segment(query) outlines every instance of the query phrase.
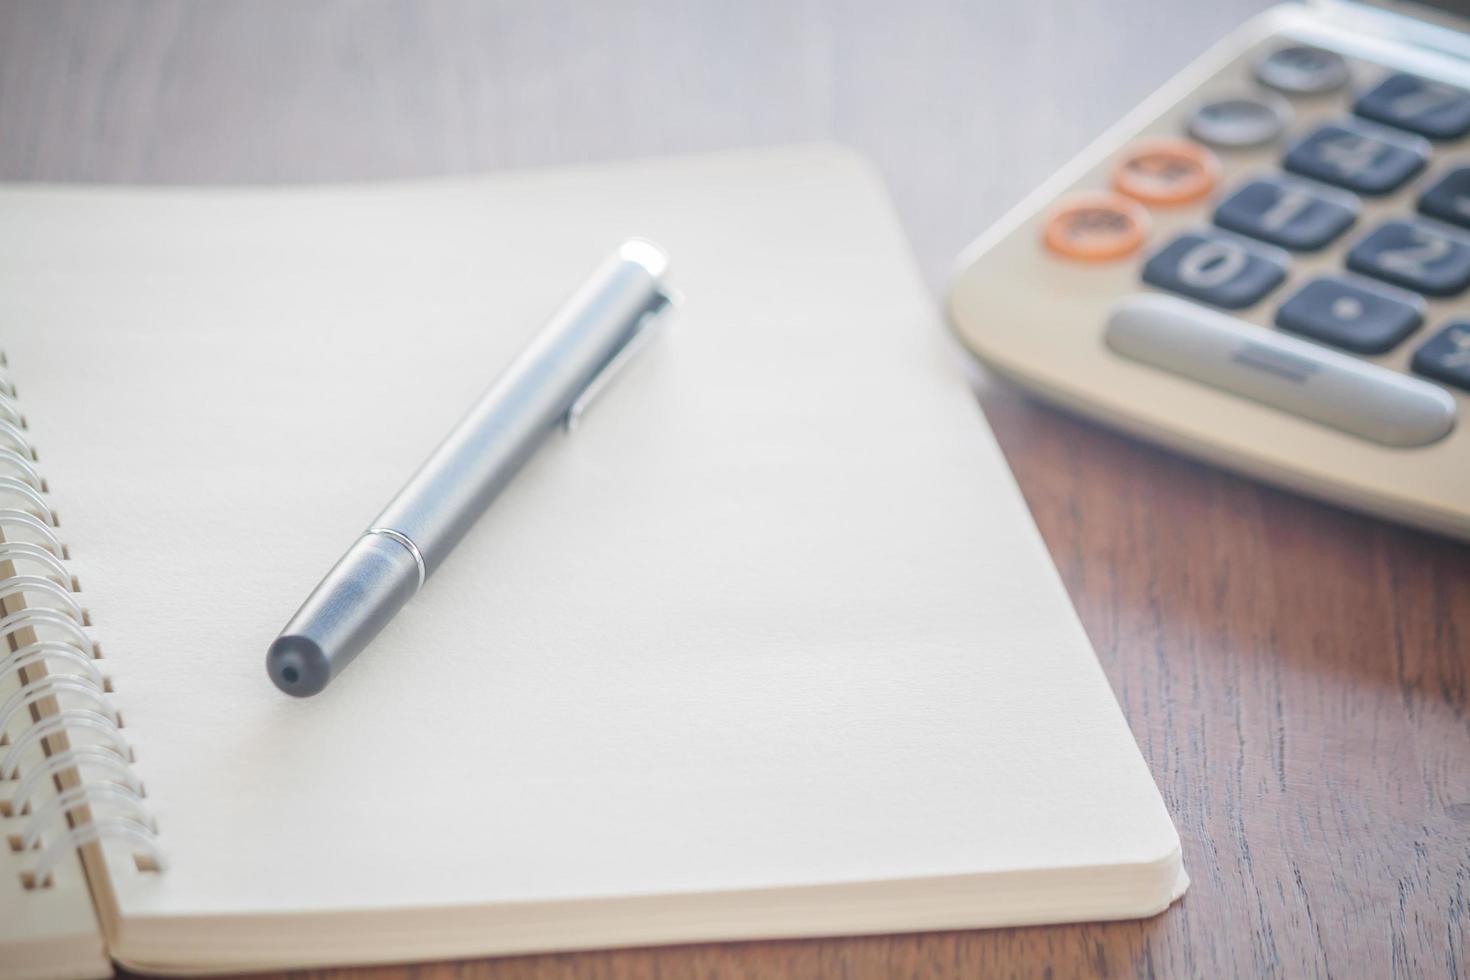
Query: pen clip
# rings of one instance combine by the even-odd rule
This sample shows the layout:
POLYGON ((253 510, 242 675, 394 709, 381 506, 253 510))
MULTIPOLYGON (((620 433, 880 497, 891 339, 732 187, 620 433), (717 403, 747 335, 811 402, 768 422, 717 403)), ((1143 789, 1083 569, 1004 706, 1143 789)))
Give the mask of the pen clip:
POLYGON ((652 304, 640 317, 628 339, 589 382, 569 407, 563 419, 563 427, 566 433, 572 433, 581 422, 588 409, 608 388, 616 376, 642 352, 656 336, 659 318, 668 308, 678 304, 682 297, 675 291, 660 287, 652 304))

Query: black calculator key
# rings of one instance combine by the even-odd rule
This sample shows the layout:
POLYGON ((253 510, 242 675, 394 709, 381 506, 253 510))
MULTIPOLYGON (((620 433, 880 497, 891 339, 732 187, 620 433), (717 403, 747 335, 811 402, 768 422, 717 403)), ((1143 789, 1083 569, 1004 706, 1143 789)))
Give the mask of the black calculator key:
POLYGON ((1179 235, 1148 260, 1143 269, 1142 278, 1148 284, 1227 309, 1241 309, 1254 304, 1283 281, 1286 274, 1286 261, 1277 254, 1230 237, 1204 232, 1192 232, 1179 235))
POLYGON ((1214 222, 1220 227, 1295 251, 1310 251, 1324 247, 1353 225, 1357 214, 1357 200, 1350 195, 1325 188, 1310 188, 1302 182, 1263 178, 1250 181, 1219 205, 1214 215, 1214 222))
POLYGON ((1321 94, 1341 88, 1349 82, 1350 73, 1344 58, 1337 53, 1305 45, 1292 45, 1274 51, 1257 64, 1256 73, 1258 80, 1265 85, 1287 93, 1301 95, 1321 94))
POLYGON ((1422 301, 1411 295, 1390 293, 1386 288, 1357 283, 1340 277, 1312 279, 1282 304, 1276 315, 1276 324, 1284 329, 1355 353, 1378 354, 1389 351, 1423 323, 1422 301))
POLYGON ((1383 223, 1352 248, 1347 257, 1347 265, 1351 269, 1433 297, 1451 297, 1470 287, 1470 241, 1415 222, 1396 220, 1383 223))
POLYGON ((1429 147, 1425 141, 1412 137, 1397 138, 1386 134, 1379 134, 1345 123, 1329 123, 1320 126, 1297 142, 1286 154, 1283 165, 1286 170, 1367 195, 1383 195, 1395 190, 1423 169, 1428 159, 1429 147))
POLYGON ((1390 76, 1373 89, 1360 96, 1354 108, 1355 113, 1364 118, 1439 140, 1456 139, 1470 132, 1470 91, 1405 73, 1398 73, 1390 76))
POLYGON ((1426 190, 1419 199, 1418 208, 1421 214, 1470 229, 1470 166, 1462 166, 1447 173, 1426 190))
POLYGON ((1427 341, 1415 353, 1412 360, 1412 370, 1427 376, 1470 391, 1470 320, 1459 320, 1450 323, 1427 341))

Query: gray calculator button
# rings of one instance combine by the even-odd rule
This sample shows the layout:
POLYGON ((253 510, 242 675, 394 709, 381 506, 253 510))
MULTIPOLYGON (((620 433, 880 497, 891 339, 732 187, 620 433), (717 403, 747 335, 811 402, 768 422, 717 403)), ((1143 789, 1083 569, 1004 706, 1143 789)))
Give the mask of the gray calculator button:
POLYGON ((1470 318, 1449 323, 1416 351, 1412 361, 1412 367, 1414 371, 1470 391, 1470 318))
POLYGON ((1276 323, 1283 329, 1360 354, 1381 354, 1393 348, 1423 323, 1424 302, 1415 296, 1365 282, 1357 282, 1340 277, 1322 277, 1308 282, 1281 305, 1276 316, 1276 323))
POLYGON ((1456 139, 1470 132, 1470 91, 1405 73, 1395 73, 1359 98, 1354 107, 1354 112, 1361 117, 1438 140, 1456 139))
POLYGON ((1188 131, 1195 139, 1222 148, 1258 147, 1274 140, 1285 130, 1290 118, 1290 109, 1283 99, 1263 92, 1259 97, 1235 97, 1208 102, 1198 108, 1189 121, 1188 131))
POLYGON ((1283 281, 1287 272, 1284 255, 1261 246, 1252 246, 1235 238, 1209 232, 1192 232, 1180 235, 1168 243, 1144 264, 1142 279, 1150 285, 1228 309, 1242 309, 1254 304, 1283 281))
POLYGON ((1393 220, 1381 224, 1352 248, 1347 257, 1348 269, 1433 297, 1452 297, 1470 287, 1470 241, 1447 230, 1443 231, 1416 222, 1393 220))
POLYGON ((1304 45, 1294 45, 1275 50, 1257 64, 1256 73, 1258 80, 1268 86, 1287 93, 1307 95, 1336 91, 1349 82, 1349 69, 1343 57, 1331 51, 1304 45))
POLYGON ((1406 134, 1398 136, 1345 123, 1326 123, 1309 133, 1290 148, 1283 161, 1285 170, 1366 195, 1385 195, 1395 190, 1423 169, 1430 155, 1427 141, 1406 134))
POLYGON ((1358 200, 1350 194, 1301 181, 1262 178, 1250 181, 1219 205, 1213 218, 1217 226, 1295 251, 1310 251, 1323 248, 1349 228, 1357 218, 1358 200))
POLYGON ((1126 297, 1115 308, 1105 328, 1106 344, 1120 355, 1381 444, 1398 447, 1423 446, 1441 439, 1453 429, 1457 407, 1452 396, 1439 387, 1173 297, 1149 294, 1126 297))
POLYGON ((1470 166, 1462 166, 1448 172, 1427 189, 1419 199, 1418 206, 1420 213, 1470 230, 1470 166))

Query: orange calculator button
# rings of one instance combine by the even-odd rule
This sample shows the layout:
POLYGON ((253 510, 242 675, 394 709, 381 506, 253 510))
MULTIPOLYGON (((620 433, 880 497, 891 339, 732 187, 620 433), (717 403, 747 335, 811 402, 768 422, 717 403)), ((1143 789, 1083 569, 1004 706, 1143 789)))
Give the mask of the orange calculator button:
POLYGON ((1192 142, 1175 139, 1160 139, 1137 143, 1126 152, 1113 173, 1113 186, 1119 191, 1145 203, 1157 205, 1175 205, 1195 201, 1207 195, 1218 183, 1220 169, 1218 161, 1211 152, 1192 142))
POLYGON ((1109 193, 1080 194, 1065 199, 1044 223, 1043 241, 1050 250, 1068 258, 1095 261, 1118 259, 1135 251, 1143 244, 1148 224, 1148 215, 1144 208, 1129 198, 1109 193))

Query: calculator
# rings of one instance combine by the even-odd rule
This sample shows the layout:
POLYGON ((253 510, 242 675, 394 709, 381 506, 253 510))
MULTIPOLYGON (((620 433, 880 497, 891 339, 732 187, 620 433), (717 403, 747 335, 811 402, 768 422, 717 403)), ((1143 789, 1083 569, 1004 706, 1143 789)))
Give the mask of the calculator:
POLYGON ((947 313, 956 335, 988 368, 1052 403, 1173 449, 1287 488, 1442 534, 1470 539, 1470 33, 1470 8, 1463 2, 1426 5, 1325 2, 1273 8, 1237 30, 1132 112, 965 250, 947 294, 947 313))

